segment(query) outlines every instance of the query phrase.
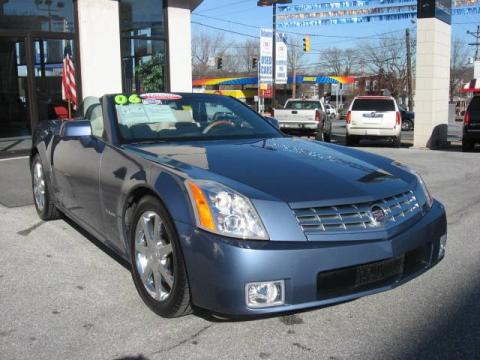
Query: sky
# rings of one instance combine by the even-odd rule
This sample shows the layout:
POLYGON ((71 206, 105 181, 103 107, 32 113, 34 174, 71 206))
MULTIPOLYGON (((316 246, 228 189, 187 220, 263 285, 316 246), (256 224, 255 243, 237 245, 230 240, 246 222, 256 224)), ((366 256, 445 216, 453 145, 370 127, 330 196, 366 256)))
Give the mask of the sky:
MULTIPOLYGON (((240 40, 249 38, 232 32, 236 32, 253 36, 258 36, 260 27, 271 28, 272 24, 272 7, 257 7, 257 0, 205 0, 192 14, 192 25, 193 33, 204 32, 224 32, 226 39, 240 40), (204 24, 218 28, 226 29, 226 31, 204 27, 195 23, 204 24)), ((395 31, 403 35, 407 26, 414 30, 417 25, 409 20, 396 20, 379 22, 368 24, 352 24, 324 25, 316 27, 294 27, 286 28, 287 31, 309 35, 322 35, 311 37, 312 50, 319 50, 331 47, 347 48, 356 46, 366 40, 357 37, 371 37, 376 40, 383 33, 395 31)), ((460 37, 466 42, 473 42, 474 38, 466 34, 466 30, 475 31, 476 25, 480 25, 480 16, 455 16, 452 20, 452 37, 460 37)), ((293 5, 302 4, 312 4, 329 1, 311 0, 293 0, 293 5)), ((318 53, 313 52, 307 56, 318 59, 318 53)), ((475 53, 472 45, 471 50, 471 57, 475 53)))

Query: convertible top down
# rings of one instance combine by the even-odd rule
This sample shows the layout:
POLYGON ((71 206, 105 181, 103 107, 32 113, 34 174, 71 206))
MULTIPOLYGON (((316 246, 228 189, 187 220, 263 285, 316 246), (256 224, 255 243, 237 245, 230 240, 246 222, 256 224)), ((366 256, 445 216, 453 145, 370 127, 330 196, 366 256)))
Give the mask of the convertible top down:
POLYGON ((286 136, 278 130, 271 119, 264 118, 237 100, 217 95, 177 93, 151 93, 147 94, 113 94, 89 101, 82 120, 41 122, 35 132, 31 156, 32 186, 37 211, 42 219, 52 219, 63 213, 130 262, 133 280, 142 299, 156 313, 169 318, 189 313, 193 305, 226 315, 252 315, 288 311, 340 302, 396 287, 429 269, 444 257, 447 237, 446 219, 444 207, 431 197, 421 177, 403 165, 386 158, 342 146, 286 136))

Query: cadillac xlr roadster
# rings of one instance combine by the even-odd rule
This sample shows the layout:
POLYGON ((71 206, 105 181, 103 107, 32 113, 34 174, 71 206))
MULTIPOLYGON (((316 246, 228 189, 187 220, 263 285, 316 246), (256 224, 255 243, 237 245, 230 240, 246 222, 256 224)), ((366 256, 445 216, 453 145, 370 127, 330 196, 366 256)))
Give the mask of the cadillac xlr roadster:
POLYGON ((227 315, 255 315, 289 311, 337 303, 397 287, 430 269, 444 257, 447 237, 445 208, 430 195, 421 177, 408 167, 381 156, 333 144, 286 136, 277 129, 273 120, 265 118, 235 99, 216 95, 177 93, 110 94, 90 101, 82 119, 71 121, 44 121, 35 131, 31 156, 32 189, 38 215, 45 220, 54 219, 63 213, 130 263, 133 281, 141 298, 157 314, 168 318, 189 313, 194 306, 227 315))

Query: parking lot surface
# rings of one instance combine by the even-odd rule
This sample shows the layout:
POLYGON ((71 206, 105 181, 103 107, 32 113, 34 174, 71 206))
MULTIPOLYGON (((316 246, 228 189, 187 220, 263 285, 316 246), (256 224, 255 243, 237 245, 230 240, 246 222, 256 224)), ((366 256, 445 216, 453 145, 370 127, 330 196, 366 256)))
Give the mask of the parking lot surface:
MULTIPOLYGON (((448 244, 446 259, 429 272, 397 289, 335 306, 260 319, 222 320, 202 311, 177 319, 163 319, 151 312, 142 302, 136 292, 127 266, 107 251, 93 238, 68 221, 40 222, 33 206, 21 202, 12 207, 0 206, 0 359, 330 359, 480 359, 480 247, 478 214, 480 210, 480 154, 451 151, 430 151, 381 147, 365 147, 361 149, 390 157, 413 167, 422 174, 434 196, 445 204, 448 216, 448 244)), ((18 176, 27 176, 27 159, 0 162, 0 193, 23 185, 25 194, 29 191, 25 181, 15 182, 4 171, 18 171, 18 176)))

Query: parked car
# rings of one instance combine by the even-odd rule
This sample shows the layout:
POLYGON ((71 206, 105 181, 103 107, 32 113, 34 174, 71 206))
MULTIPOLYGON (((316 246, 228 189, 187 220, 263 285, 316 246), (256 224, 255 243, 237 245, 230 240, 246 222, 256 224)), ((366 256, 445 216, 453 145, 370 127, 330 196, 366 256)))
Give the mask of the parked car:
POLYGON ((398 104, 398 107, 400 111, 401 117, 401 127, 402 131, 412 131, 414 128, 414 119, 415 115, 414 112, 410 112, 404 105, 398 104))
POLYGON ((274 113, 273 117, 278 120, 281 130, 287 132, 291 131, 300 132, 304 134, 314 134, 317 140, 330 141, 331 137, 332 128, 330 119, 327 115, 323 102, 319 100, 290 99, 285 102, 284 109, 274 109, 274 113))
POLYGON ((397 287, 430 269, 444 257, 447 233, 445 208, 432 198, 420 176, 406 166, 380 156, 333 144, 286 136, 246 105, 232 98, 215 95, 183 93, 151 94, 105 95, 97 102, 91 102, 85 118, 73 121, 46 121, 39 124, 34 134, 31 156, 32 186, 36 210, 42 220, 51 220, 63 213, 131 264, 133 281, 141 298, 157 314, 167 317, 181 316, 190 312, 193 305, 226 315, 255 315, 291 311, 341 302, 397 287))
POLYGON ((347 113, 346 124, 347 122, 346 143, 349 146, 358 144, 361 139, 370 139, 387 138, 392 139, 394 147, 399 147, 401 143, 401 114, 394 98, 389 96, 359 96, 354 98, 347 113))
POLYGON ((474 150, 475 143, 480 142, 480 94, 476 94, 471 100, 464 115, 463 135, 462 140, 462 151, 466 152, 474 150))
POLYGON ((331 119, 336 119, 338 114, 336 109, 333 105, 329 104, 325 104, 325 110, 327 114, 330 118, 331 119))

